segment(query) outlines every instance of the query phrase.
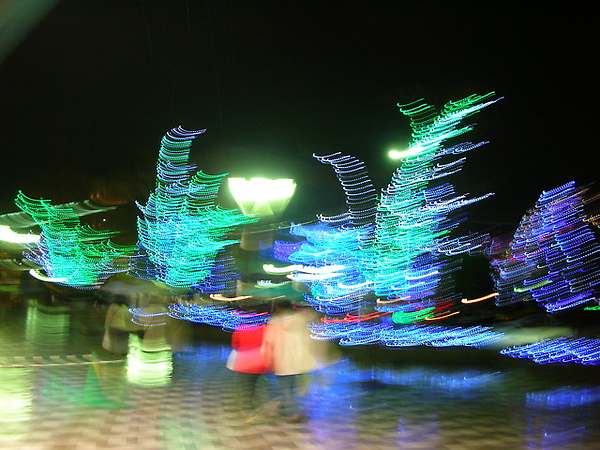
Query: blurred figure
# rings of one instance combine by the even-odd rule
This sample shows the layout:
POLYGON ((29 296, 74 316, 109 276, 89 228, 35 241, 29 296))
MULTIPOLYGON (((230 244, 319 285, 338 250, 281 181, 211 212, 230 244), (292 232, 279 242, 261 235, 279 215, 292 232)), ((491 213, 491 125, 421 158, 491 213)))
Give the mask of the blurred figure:
POLYGON ((301 376, 314 371, 328 363, 331 363, 332 359, 328 354, 328 342, 313 340, 307 327, 309 323, 317 320, 318 316, 316 312, 309 308, 295 309, 289 300, 276 304, 276 310, 268 324, 266 329, 263 348, 263 353, 266 359, 272 362, 274 372, 280 393, 283 410, 288 422, 293 423, 302 421, 305 417, 301 410, 298 396, 302 394, 301 390, 306 389, 306 377, 301 376))
POLYGON ((260 377, 271 370, 270 365, 261 350, 265 333, 265 324, 253 325, 242 324, 233 332, 231 345, 232 349, 227 361, 226 367, 236 373, 235 385, 239 404, 243 414, 249 418, 253 417, 258 408, 257 401, 257 387, 260 377))
POLYGON ((128 351, 130 333, 142 333, 143 327, 135 323, 127 305, 122 303, 111 303, 107 310, 105 322, 105 330, 102 343, 102 347, 106 350, 114 354, 125 355, 128 351))

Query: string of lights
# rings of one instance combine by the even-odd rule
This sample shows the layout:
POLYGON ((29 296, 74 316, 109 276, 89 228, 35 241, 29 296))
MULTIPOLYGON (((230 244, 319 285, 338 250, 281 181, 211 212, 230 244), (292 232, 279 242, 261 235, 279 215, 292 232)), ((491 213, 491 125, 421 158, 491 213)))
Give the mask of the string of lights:
POLYGON ((231 258, 222 251, 227 247, 239 241, 232 239, 226 239, 226 235, 237 227, 257 220, 244 216, 240 210, 225 210, 216 204, 219 189, 227 174, 209 175, 201 171, 194 172, 196 167, 188 162, 192 140, 206 130, 190 131, 178 127, 169 131, 162 139, 157 166, 156 186, 145 205, 137 204, 143 216, 138 217, 139 260, 134 270, 136 273, 145 272, 142 277, 159 281, 172 288, 203 292, 232 291, 233 283, 238 276, 231 258))
POLYGON ((598 208, 595 196, 588 200, 589 188, 579 186, 574 182, 570 182, 551 190, 543 192, 533 208, 528 211, 522 219, 505 255, 492 261, 494 281, 499 294, 495 301, 499 307, 531 299, 550 313, 555 313, 570 309, 598 304, 600 277, 600 244, 597 237, 597 228, 588 217, 594 217, 598 208))
POLYGON ((544 340, 525 345, 506 348, 501 350, 500 353, 514 358, 521 358, 530 359, 539 364, 562 363, 575 363, 585 365, 596 365, 600 364, 600 340, 596 339, 581 337, 569 336, 544 340))
POLYGON ((19 191, 15 200, 16 205, 39 225, 41 232, 39 240, 26 244, 25 257, 43 269, 46 275, 45 280, 80 289, 97 289, 113 273, 127 271, 128 257, 135 253, 137 247, 116 244, 109 240, 118 232, 97 230, 86 224, 82 224, 76 212, 71 207, 63 205, 55 206, 49 200, 28 198, 23 192, 19 191))
POLYGON ((267 323, 270 317, 269 313, 245 313, 238 310, 227 305, 199 305, 191 303, 176 302, 168 306, 168 315, 173 318, 214 326, 227 331, 232 331, 242 325, 249 326, 253 326, 267 323))
POLYGON ((317 339, 338 340, 341 346, 350 346, 372 344, 380 344, 390 347, 411 347, 415 346, 454 347, 461 346, 482 347, 497 342, 504 336, 503 332, 495 331, 490 327, 477 326, 469 327, 448 327, 432 325, 423 325, 417 324, 397 326, 385 321, 348 321, 325 321, 311 325, 310 330, 317 339))
POLYGON ((276 243, 274 255, 282 261, 317 267, 340 264, 345 268, 326 277, 308 276, 301 271, 288 275, 292 280, 306 282, 311 292, 304 298, 318 310, 330 314, 343 314, 357 309, 369 291, 389 301, 375 305, 381 311, 397 311, 396 320, 403 321, 404 305, 409 303, 411 312, 421 320, 448 317, 458 312, 461 295, 453 292, 452 274, 460 268, 455 256, 482 249, 489 239, 482 235, 450 236, 463 219, 453 212, 486 198, 492 194, 475 197, 457 194, 451 184, 433 182, 460 171, 464 163, 464 158, 449 162, 441 161, 442 157, 462 154, 485 144, 468 142, 444 148, 444 143, 471 130, 472 126, 459 126, 462 121, 498 100, 491 94, 475 95, 445 105, 441 112, 421 101, 399 106, 401 112, 409 118, 412 129, 412 141, 405 152, 396 152, 394 156, 402 160, 402 164, 394 173, 390 183, 377 197, 364 163, 354 157, 335 153, 314 157, 321 162, 332 166, 345 193, 348 212, 335 216, 318 215, 318 224, 292 226, 289 233, 306 239, 301 243, 276 243), (416 312, 425 310, 433 316, 416 312))

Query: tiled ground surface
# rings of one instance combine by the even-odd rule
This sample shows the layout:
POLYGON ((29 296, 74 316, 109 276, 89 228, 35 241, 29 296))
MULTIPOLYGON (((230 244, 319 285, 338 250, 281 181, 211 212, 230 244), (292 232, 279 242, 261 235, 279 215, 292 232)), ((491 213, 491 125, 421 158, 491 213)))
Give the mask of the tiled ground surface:
POLYGON ((531 369, 529 364, 490 365, 477 362, 381 364, 360 364, 348 358, 315 375, 303 401, 308 418, 304 423, 287 424, 273 409, 265 409, 255 422, 248 423, 238 410, 233 387, 235 376, 224 367, 228 352, 226 343, 198 340, 174 352, 138 352, 134 347, 126 357, 112 356, 101 348, 104 308, 82 303, 45 306, 34 298, 2 295, 0 299, 0 449, 83 449, 106 448, 131 449, 452 449, 599 449, 600 435, 600 383, 596 367, 572 377, 569 370, 531 369))

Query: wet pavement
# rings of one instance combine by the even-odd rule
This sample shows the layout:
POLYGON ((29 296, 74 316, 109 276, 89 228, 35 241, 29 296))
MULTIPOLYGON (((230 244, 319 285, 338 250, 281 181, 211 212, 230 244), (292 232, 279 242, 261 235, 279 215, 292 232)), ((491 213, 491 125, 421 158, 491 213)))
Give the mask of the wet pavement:
POLYGON ((307 418, 303 423, 286 423, 269 397, 269 377, 261 379, 261 394, 265 407, 250 421, 239 411, 234 392, 234 374, 224 367, 229 351, 225 333, 211 332, 200 325, 171 320, 132 328, 107 336, 104 329, 110 306, 89 299, 59 300, 50 298, 45 291, 24 291, 5 285, 0 292, 0 449, 91 449, 95 448, 184 449, 521 449, 597 449, 600 441, 600 386, 598 366, 538 366, 529 361, 513 359, 473 349, 455 352, 451 349, 418 348, 394 350, 374 349, 350 349, 341 361, 313 375, 302 401, 307 418))

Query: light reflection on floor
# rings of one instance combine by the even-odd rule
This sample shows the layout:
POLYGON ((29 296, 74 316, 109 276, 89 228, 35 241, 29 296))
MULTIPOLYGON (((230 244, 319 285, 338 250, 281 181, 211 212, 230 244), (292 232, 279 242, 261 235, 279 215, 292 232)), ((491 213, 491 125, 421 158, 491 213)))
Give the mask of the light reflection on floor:
MULTIPOLYGON (((102 347, 106 306, 83 301, 48 305, 34 296, 18 298, 0 295, 0 448, 29 449, 63 448, 226 449, 236 448, 365 449, 405 448, 410 449, 500 449, 513 448, 570 449, 596 448, 600 438, 600 419, 596 413, 600 396, 600 386, 595 368, 578 369, 580 376, 571 378, 568 371, 548 367, 532 369, 529 363, 485 364, 475 361, 442 365, 433 359, 427 363, 362 364, 347 358, 315 375, 303 401, 308 421, 290 425, 269 409, 253 423, 246 423, 240 414, 232 391, 233 375, 224 367, 229 350, 226 343, 211 341, 178 342, 176 351, 165 350, 164 337, 170 335, 153 328, 150 338, 139 332, 125 334, 128 356, 109 355, 102 347)), ((265 379, 262 386, 265 399, 269 379, 265 379)))

